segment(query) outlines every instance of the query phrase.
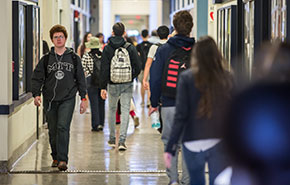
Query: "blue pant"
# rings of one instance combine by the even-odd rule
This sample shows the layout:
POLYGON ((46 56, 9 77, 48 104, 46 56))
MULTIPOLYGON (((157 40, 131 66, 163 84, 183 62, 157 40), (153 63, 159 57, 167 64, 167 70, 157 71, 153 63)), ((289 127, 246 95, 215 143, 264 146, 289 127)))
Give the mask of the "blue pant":
POLYGON ((55 160, 68 162, 69 136, 70 138, 70 126, 74 109, 75 105, 75 97, 72 98, 67 100, 61 101, 55 101, 51 102, 51 106, 49 110, 48 109, 49 105, 48 101, 44 99, 44 108, 45 108, 48 121, 49 136, 49 140, 52 152, 51 154, 53 159, 55 160))
POLYGON ((228 165, 226 156, 222 149, 222 145, 223 144, 219 143, 218 144, 211 148, 205 151, 197 152, 192 152, 189 150, 183 145, 183 153, 186 164, 190 177, 190 185, 205 185, 205 163, 208 162, 209 178, 209 183, 210 185, 214 185, 214 181, 218 174, 224 170, 228 165))
POLYGON ((101 89, 94 87, 89 87, 88 90, 88 94, 90 103, 91 111, 91 123, 92 129, 98 129, 96 128, 100 125, 104 126, 105 105, 105 101, 102 99, 100 95, 101 89))
POLYGON ((127 134, 128 127, 129 121, 129 116, 131 101, 133 89, 133 83, 127 83, 123 84, 108 84, 108 88, 109 112, 109 118, 108 118, 110 133, 110 140, 116 139, 115 138, 115 133, 116 113, 118 100, 120 99, 121 107, 121 120, 120 133, 120 137, 119 142, 121 143, 125 142, 127 134))

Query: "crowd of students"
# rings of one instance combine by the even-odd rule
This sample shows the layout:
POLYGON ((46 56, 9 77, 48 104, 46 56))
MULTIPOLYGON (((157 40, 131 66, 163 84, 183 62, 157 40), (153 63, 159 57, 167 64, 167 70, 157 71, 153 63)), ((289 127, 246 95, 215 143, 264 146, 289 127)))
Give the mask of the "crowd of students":
POLYGON ((156 32, 159 38, 149 38, 148 30, 142 30, 141 35, 143 41, 137 45, 134 39, 126 37, 125 26, 120 22, 114 24, 112 28, 112 36, 105 45, 103 34, 99 33, 95 37, 90 33, 85 34, 82 44, 77 49, 78 56, 70 49, 65 47, 67 32, 63 26, 57 25, 50 29, 50 36, 54 46, 40 61, 34 71, 32 79, 32 90, 35 105, 40 106, 42 93, 44 106, 48 121, 49 137, 53 160, 52 167, 57 167, 61 170, 66 170, 68 161, 68 148, 70 127, 77 90, 81 98, 80 113, 84 113, 89 101, 91 108, 91 123, 92 131, 103 131, 105 119, 105 101, 108 97, 108 123, 110 132, 108 145, 123 150, 127 150, 126 139, 130 114, 134 120, 136 128, 139 124, 139 119, 134 111, 133 90, 133 81, 136 77, 141 83, 141 106, 145 106, 145 89, 147 91, 149 115, 156 111, 160 112, 163 125, 161 135, 164 146, 164 158, 170 185, 182 184, 201 185, 205 184, 205 164, 208 164, 209 185, 213 185, 218 175, 229 166, 234 167, 233 182, 239 182, 239 169, 254 171, 249 178, 253 184, 272 184, 282 182, 278 184, 287 184, 287 177, 273 172, 273 167, 282 174, 287 170, 283 164, 288 164, 289 144, 289 135, 283 130, 289 130, 287 109, 289 105, 288 101, 289 65, 287 61, 290 49, 289 44, 284 43, 266 48, 267 54, 258 68, 254 68, 260 70, 253 86, 235 96, 234 89, 235 85, 234 75, 225 68, 224 59, 212 37, 207 36, 201 37, 196 43, 195 38, 190 37, 193 26, 193 17, 188 11, 179 11, 173 17, 174 33, 170 34, 167 26, 159 26, 156 32), (182 179, 178 178, 178 155, 180 151, 183 157, 182 168, 182 179), (116 142, 115 127, 117 122, 121 122, 120 129, 120 138, 116 142), (260 120, 265 120, 263 112, 273 121, 266 124, 260 120), (266 101, 266 108, 257 106, 266 101), (266 144, 260 146, 264 140, 274 145, 266 144), (272 138, 263 135, 269 133, 272 138), (273 111, 273 101, 276 107, 273 111), (253 106, 257 109, 248 109, 253 106), (265 96, 259 97, 263 92, 265 96), (276 121, 277 114, 280 119, 276 121))

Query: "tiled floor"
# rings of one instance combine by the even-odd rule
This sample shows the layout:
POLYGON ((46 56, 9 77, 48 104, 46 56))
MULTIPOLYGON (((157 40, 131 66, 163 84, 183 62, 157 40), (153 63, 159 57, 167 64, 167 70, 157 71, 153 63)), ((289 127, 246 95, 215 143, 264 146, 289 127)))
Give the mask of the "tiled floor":
POLYGON ((54 168, 50 167, 51 161, 47 130, 44 131, 39 140, 31 148, 15 165, 10 174, 0 175, 0 185, 75 185, 79 184, 86 185, 90 185, 94 184, 99 185, 168 185, 168 178, 165 173, 165 169, 163 161, 163 145, 160 138, 160 134, 155 130, 151 128, 150 119, 147 115, 148 111, 146 107, 140 108, 141 101, 135 90, 134 97, 137 109, 136 113, 140 118, 140 127, 134 130, 134 124, 132 119, 130 119, 127 141, 128 150, 123 152, 113 149, 107 145, 109 134, 107 119, 105 125, 104 132, 91 132, 90 123, 90 114, 80 115, 76 110, 71 127, 70 145, 68 171, 64 173, 60 173, 54 168))

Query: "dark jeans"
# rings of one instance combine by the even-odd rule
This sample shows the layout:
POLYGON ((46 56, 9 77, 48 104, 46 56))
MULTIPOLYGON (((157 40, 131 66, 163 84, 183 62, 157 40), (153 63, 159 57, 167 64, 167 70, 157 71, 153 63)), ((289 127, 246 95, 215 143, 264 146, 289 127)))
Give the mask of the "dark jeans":
POLYGON ((48 121, 49 136, 49 140, 52 152, 51 154, 53 159, 55 160, 68 162, 69 136, 70 138, 70 126, 74 109, 75 105, 75 97, 71 98, 72 99, 61 101, 55 101, 51 102, 51 106, 49 111, 48 109, 49 105, 49 102, 44 99, 44 108, 45 108, 48 121))
POLYGON ((97 129, 98 125, 100 125, 104 126, 105 108, 105 101, 101 98, 100 93, 101 93, 101 89, 93 87, 89 87, 88 90, 88 94, 90 103, 91 111, 91 123, 92 129, 97 129))
POLYGON ((223 144, 219 143, 218 144, 211 148, 205 151, 197 152, 192 152, 189 150, 183 145, 183 153, 186 164, 190 178, 190 185, 205 185, 205 163, 208 162, 209 178, 209 183, 210 185, 214 185, 214 181, 217 176, 221 172, 228 166, 227 158, 225 154, 222 149, 222 145, 223 144))

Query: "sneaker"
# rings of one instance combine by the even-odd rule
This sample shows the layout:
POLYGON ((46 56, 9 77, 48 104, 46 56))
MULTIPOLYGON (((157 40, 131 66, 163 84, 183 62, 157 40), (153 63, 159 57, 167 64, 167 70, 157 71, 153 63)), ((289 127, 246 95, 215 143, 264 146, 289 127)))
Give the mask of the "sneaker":
POLYGON ((111 147, 115 147, 116 143, 115 145, 115 139, 111 139, 108 141, 108 145, 111 147))
POLYGON ((94 132, 98 132, 100 130, 97 128, 92 128, 91 131, 94 132))
POLYGON ((63 161, 60 161, 58 165, 59 166, 57 166, 60 171, 64 171, 67 170, 67 163, 63 161))
POLYGON ((139 119, 136 115, 134 118, 134 124, 135 128, 139 126, 140 122, 139 124, 139 119))
POLYGON ((97 129, 100 131, 103 131, 103 126, 102 125, 98 125, 97 129))
POLYGON ((119 151, 123 151, 127 150, 127 145, 126 147, 125 143, 119 143, 118 147, 119 151))
POLYGON ((179 185, 175 180, 174 182, 170 182, 169 185, 179 185))
POLYGON ((51 167, 58 167, 58 161, 57 160, 53 160, 52 165, 51 163, 51 167))

